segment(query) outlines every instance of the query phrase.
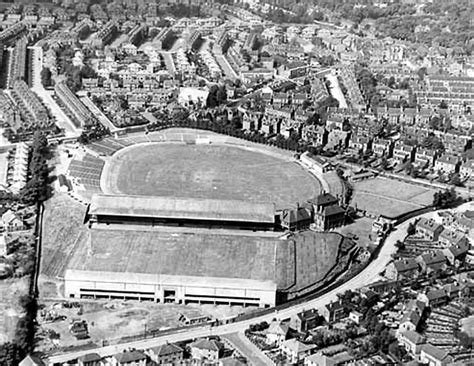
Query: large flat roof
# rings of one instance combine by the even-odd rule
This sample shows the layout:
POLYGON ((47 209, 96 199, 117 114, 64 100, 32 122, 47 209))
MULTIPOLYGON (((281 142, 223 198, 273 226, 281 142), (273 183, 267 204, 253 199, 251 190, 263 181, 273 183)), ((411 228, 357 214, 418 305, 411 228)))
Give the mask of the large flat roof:
POLYGON ((90 232, 88 240, 90 245, 84 245, 82 250, 74 255, 67 268, 74 270, 95 272, 136 273, 158 275, 238 279, 249 279, 261 281, 271 281, 276 284, 282 280, 278 269, 289 267, 288 262, 292 262, 293 258, 288 255, 288 242, 275 237, 250 235, 246 236, 198 232, 194 233, 189 231, 183 232, 163 231, 146 228, 139 230, 127 230, 116 228, 94 228, 90 232))
POLYGON ((116 195, 107 195, 99 194, 93 196, 89 211, 90 215, 135 216, 139 217, 156 218, 191 219, 204 220, 215 220, 245 222, 274 223, 275 219, 275 205, 271 203, 254 203, 243 201, 190 198, 159 197, 116 195))

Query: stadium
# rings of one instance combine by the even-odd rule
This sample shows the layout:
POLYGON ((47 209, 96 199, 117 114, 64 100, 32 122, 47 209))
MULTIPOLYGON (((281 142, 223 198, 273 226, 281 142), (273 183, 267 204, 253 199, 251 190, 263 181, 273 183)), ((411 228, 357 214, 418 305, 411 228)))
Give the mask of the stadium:
POLYGON ((154 135, 138 137, 147 141, 134 141, 129 137, 101 141, 89 147, 91 151, 80 161, 71 161, 69 176, 89 194, 90 200, 85 220, 88 230, 87 235, 70 260, 64 274, 66 297, 117 298, 179 303, 222 304, 268 307, 291 293, 298 293, 328 279, 344 255, 345 240, 340 234, 309 231, 290 233, 282 231, 279 220, 281 210, 315 198, 321 191, 320 182, 294 161, 293 157, 268 148, 247 144, 237 145, 235 139, 210 133, 203 134, 191 131, 179 132, 171 130, 154 135))

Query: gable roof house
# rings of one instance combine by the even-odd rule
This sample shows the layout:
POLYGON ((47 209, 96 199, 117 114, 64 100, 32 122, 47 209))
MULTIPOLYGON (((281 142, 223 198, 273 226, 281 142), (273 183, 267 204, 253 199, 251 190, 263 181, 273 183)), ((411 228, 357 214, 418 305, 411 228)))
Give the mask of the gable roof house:
POLYGON ((425 364, 432 366, 444 366, 450 364, 453 360, 453 359, 446 350, 437 347, 430 344, 426 344, 421 348, 420 357, 420 361, 425 364))
POLYGON ((402 332, 411 331, 416 331, 420 323, 421 318, 426 306, 424 302, 416 300, 410 300, 405 309, 399 324, 398 333, 402 332))
POLYGON ((215 340, 211 340, 202 338, 204 339, 199 339, 194 342, 190 345, 192 358, 197 360, 201 360, 216 361, 222 357, 222 353, 225 347, 219 342, 215 340))
POLYGON ((301 333, 303 333, 315 328, 318 324, 320 316, 316 309, 306 310, 298 313, 293 317, 291 319, 290 324, 291 328, 301 333))
POLYGON ((281 350, 286 356, 290 362, 292 364, 296 363, 302 360, 306 357, 311 354, 316 347, 316 345, 308 345, 304 344, 296 339, 293 338, 283 342, 280 347, 281 350))
POLYGON ((470 247, 470 243, 466 240, 461 241, 457 244, 451 246, 447 248, 443 249, 443 253, 447 259, 447 261, 450 265, 454 266, 461 263, 465 261, 468 255, 470 247))
POLYGON ((289 330, 288 324, 284 324, 278 321, 273 321, 270 325, 268 329, 265 330, 266 339, 269 344, 275 344, 279 346, 286 340, 289 330))
POLYGON ((411 258, 403 258, 405 259, 398 260, 393 262, 388 265, 385 271, 385 275, 388 279, 393 280, 409 279, 417 277, 419 273, 419 265, 415 259, 411 258))
POLYGON ((432 219, 421 218, 416 225, 416 236, 417 236, 425 240, 436 241, 438 240, 439 236, 443 230, 443 226, 437 223, 432 219))
POLYGON ((406 351, 414 355, 419 355, 421 351, 422 346, 426 343, 426 339, 422 335, 415 331, 408 330, 404 332, 399 333, 398 338, 401 344, 405 347, 406 351))
POLYGON ((110 362, 111 366, 146 366, 148 358, 142 351, 134 350, 131 351, 126 351, 114 355, 110 358, 110 362))
POLYGON ((184 350, 180 347, 172 343, 167 343, 150 349, 146 352, 152 361, 159 365, 166 364, 175 364, 180 362, 183 360, 184 350))
POLYGON ((437 273, 441 272, 445 270, 447 266, 447 260, 442 251, 438 250, 439 251, 433 251, 429 253, 422 254, 417 257, 416 256, 416 260, 420 266, 422 272, 428 274, 433 273, 437 273))
POLYGON ((445 290, 443 289, 434 289, 426 291, 426 293, 422 293, 418 294, 417 300, 424 302, 426 305, 431 307, 443 305, 447 303, 449 299, 447 294, 445 290))
POLYGON ((99 354, 95 353, 89 353, 78 358, 78 366, 102 366, 102 358, 99 354))
POLYGON ((19 216, 18 214, 11 210, 9 210, 2 214, 2 222, 4 230, 10 232, 25 230, 26 229, 25 225, 23 221, 19 216))

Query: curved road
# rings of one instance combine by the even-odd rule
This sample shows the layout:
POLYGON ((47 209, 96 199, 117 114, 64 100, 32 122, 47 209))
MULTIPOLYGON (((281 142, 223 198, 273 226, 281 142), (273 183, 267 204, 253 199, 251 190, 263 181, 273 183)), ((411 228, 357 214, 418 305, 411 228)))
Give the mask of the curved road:
MULTIPOLYGON (((343 292, 360 288, 368 285, 378 280, 380 274, 391 260, 392 254, 396 252, 395 243, 399 240, 403 240, 409 223, 419 217, 418 216, 398 226, 387 238, 377 258, 372 261, 363 271, 337 288, 317 298, 304 303, 296 305, 286 309, 240 322, 213 327, 207 326, 196 328, 180 330, 175 333, 144 340, 131 342, 88 350, 79 351, 50 357, 49 361, 51 364, 65 362, 75 359, 81 356, 92 352, 97 353, 103 357, 118 353, 131 348, 142 349, 146 349, 160 345, 169 342, 176 342, 201 337, 220 335, 231 333, 244 331, 251 324, 265 321, 270 322, 273 318, 282 319, 288 318, 303 310, 314 308, 321 308, 326 304, 337 299, 336 295, 343 292)), ((432 212, 421 216, 433 216, 432 212)))

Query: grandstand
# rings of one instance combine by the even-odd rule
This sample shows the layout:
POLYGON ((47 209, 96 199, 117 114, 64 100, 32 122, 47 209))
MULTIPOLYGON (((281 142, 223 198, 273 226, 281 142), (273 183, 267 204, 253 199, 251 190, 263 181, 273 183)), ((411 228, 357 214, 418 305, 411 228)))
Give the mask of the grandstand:
POLYGON ((68 171, 68 175, 72 178, 75 183, 83 186, 87 190, 91 192, 101 192, 100 187, 100 179, 105 162, 101 159, 93 156, 87 153, 81 160, 73 160, 70 164, 68 171))
POLYGON ((241 201, 188 198, 156 197, 112 195, 94 195, 87 214, 91 222, 110 224, 134 224, 196 227, 215 228, 225 228, 270 231, 274 230, 276 225, 275 210, 275 205, 266 203, 253 203, 241 201))
POLYGON ((91 229, 86 245, 72 259, 65 274, 65 293, 67 297, 117 298, 151 300, 158 302, 195 303, 219 303, 261 306, 275 306, 277 286, 286 286, 286 279, 281 279, 281 269, 291 267, 292 258, 287 256, 288 242, 269 235, 262 236, 247 231, 240 235, 224 233, 217 231, 194 231, 190 229, 140 227, 139 229, 125 225, 103 225, 91 229))

